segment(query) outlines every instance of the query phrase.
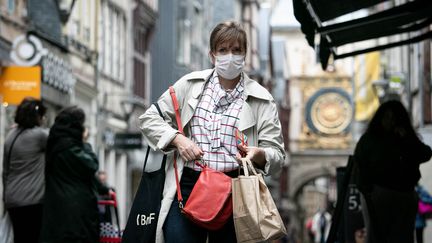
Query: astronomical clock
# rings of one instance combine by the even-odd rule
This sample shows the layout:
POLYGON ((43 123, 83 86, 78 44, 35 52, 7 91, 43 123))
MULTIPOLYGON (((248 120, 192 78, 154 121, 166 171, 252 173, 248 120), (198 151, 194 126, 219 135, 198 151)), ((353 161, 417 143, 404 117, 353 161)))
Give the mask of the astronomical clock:
POLYGON ((330 135, 337 135, 349 132, 350 125, 352 120, 353 110, 350 97, 348 93, 342 89, 338 88, 324 88, 319 90, 308 99, 306 106, 306 122, 310 130, 317 134, 332 136, 330 135))
POLYGON ((301 91, 301 100, 303 112, 301 112, 301 131, 298 138, 297 143, 299 150, 312 149, 346 149, 350 148, 352 139, 351 136, 351 126, 354 114, 352 97, 351 96, 352 89, 350 79, 336 78, 338 79, 324 78, 326 79, 308 80, 304 80, 299 83, 301 88, 296 90, 301 91))

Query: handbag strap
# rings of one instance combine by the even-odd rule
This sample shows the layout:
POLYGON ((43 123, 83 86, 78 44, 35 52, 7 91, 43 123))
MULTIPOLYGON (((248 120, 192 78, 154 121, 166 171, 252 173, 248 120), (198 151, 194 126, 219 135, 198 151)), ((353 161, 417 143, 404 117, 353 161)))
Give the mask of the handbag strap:
POLYGON ((9 173, 10 167, 10 160, 12 152, 13 147, 17 139, 26 129, 24 128, 19 131, 12 141, 5 161, 4 162, 3 179, 3 200, 5 200, 5 187, 7 174, 9 173))
MULTIPOLYGON (((181 134, 184 134, 180 116, 179 107, 177 99, 174 88, 171 85, 169 88, 171 99, 172 97, 172 102, 174 107, 176 120, 178 128, 181 134)), ((181 194, 181 190, 180 188, 178 171, 177 164, 177 153, 174 153, 174 161, 173 161, 176 184, 177 196, 179 207, 181 210, 183 207, 183 199, 181 194)))
MULTIPOLYGON (((151 149, 149 145, 147 148, 145 159, 144 162, 143 171, 142 171, 144 174, 146 166, 147 163, 150 150, 151 149)), ((156 107, 156 110, 157 108, 159 114, 163 119, 164 120, 166 119, 164 118, 161 110, 157 102, 156 102, 152 104, 156 107)), ((162 164, 162 165, 160 166, 165 167, 166 157, 166 156, 164 153, 162 164)))
POLYGON ((183 127, 181 121, 180 113, 179 110, 179 106, 177 98, 173 86, 170 86, 169 89, 173 104, 175 112, 176 120, 178 127, 178 131, 179 129, 180 133, 184 134, 183 127))
POLYGON ((21 129, 17 134, 12 141, 8 152, 7 157, 5 162, 7 163, 6 166, 7 164, 7 169, 9 169, 10 161, 10 159, 13 147, 17 139, 22 133, 26 129, 21 129))

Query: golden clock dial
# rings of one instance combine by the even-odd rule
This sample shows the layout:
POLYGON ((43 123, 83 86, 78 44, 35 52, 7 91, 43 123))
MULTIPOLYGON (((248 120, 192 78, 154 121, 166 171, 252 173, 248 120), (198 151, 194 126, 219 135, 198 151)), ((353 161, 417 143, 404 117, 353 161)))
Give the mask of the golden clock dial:
POLYGON ((347 130, 347 129, 351 123, 353 116, 353 109, 348 95, 345 91, 338 89, 330 89, 326 90, 322 90, 311 97, 308 103, 307 109, 307 119, 308 125, 313 131, 331 135, 339 134, 347 130))

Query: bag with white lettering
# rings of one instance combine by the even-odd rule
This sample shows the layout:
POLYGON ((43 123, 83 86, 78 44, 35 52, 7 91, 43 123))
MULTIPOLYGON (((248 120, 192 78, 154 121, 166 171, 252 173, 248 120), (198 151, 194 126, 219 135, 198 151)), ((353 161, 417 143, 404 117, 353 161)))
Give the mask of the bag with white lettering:
MULTIPOLYGON (((150 147, 148 147, 145 158, 141 180, 138 189, 136 193, 122 238, 122 243, 132 243, 155 242, 156 229, 164 186, 165 176, 165 167, 167 156, 164 154, 162 161, 161 166, 158 170, 150 172, 146 172, 146 167, 150 149, 150 147)), ((155 104, 161 116, 162 114, 157 104, 155 104)))

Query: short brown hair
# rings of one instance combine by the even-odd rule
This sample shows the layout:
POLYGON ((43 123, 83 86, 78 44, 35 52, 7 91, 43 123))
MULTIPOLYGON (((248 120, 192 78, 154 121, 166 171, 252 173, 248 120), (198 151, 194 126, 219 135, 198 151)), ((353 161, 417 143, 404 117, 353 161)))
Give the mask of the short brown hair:
POLYGON ((234 21, 226 21, 218 24, 216 26, 212 31, 210 37, 210 51, 215 52, 218 44, 225 42, 229 42, 238 41, 240 45, 246 54, 247 48, 247 36, 245 31, 242 26, 238 23, 234 21))

